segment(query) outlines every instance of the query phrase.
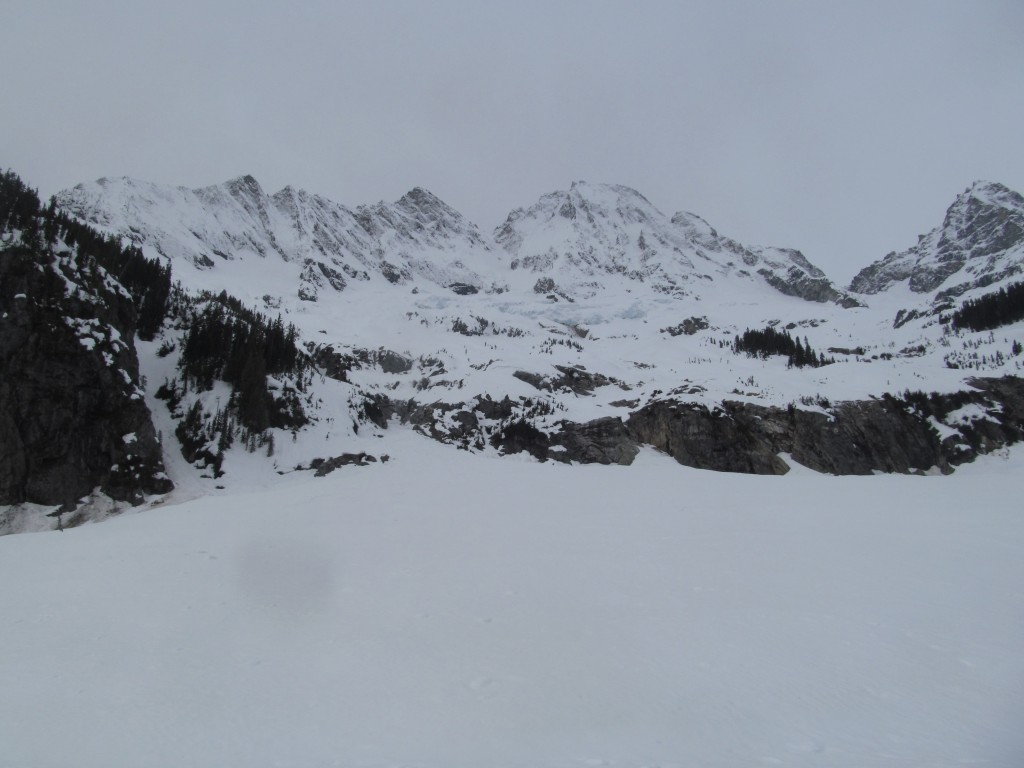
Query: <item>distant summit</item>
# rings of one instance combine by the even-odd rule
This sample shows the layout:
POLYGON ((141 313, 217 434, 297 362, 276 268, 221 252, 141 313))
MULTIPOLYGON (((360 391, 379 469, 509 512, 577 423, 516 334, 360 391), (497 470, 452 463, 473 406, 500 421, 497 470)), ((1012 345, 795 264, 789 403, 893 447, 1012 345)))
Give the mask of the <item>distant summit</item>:
POLYGON ((933 298, 943 300, 958 297, 975 288, 984 288, 1024 272, 1024 197, 1001 184, 985 181, 976 181, 957 197, 947 211, 942 224, 919 238, 918 244, 898 253, 892 253, 868 266, 856 275, 850 285, 850 291, 867 294, 877 294, 902 284, 917 294, 934 294, 933 298))
POLYGON ((539 276, 545 289, 553 282, 562 294, 575 299, 593 296, 622 281, 644 283, 659 294, 669 296, 699 295, 706 292, 708 284, 762 286, 780 293, 815 302, 834 302, 849 307, 858 302, 835 288, 822 271, 808 262, 798 250, 747 246, 722 236, 699 216, 681 212, 669 219, 637 191, 622 185, 596 184, 574 181, 569 190, 544 194, 534 206, 514 211, 495 233, 495 242, 510 255, 509 268, 539 276))
POLYGON ((281 278, 294 281, 293 291, 304 300, 316 301, 324 290, 341 291, 357 283, 407 284, 422 281, 443 285, 456 284, 485 289, 487 280, 476 270, 487 270, 493 258, 477 227, 425 189, 415 188, 395 203, 381 203, 352 210, 317 195, 289 186, 269 196, 252 175, 244 175, 221 184, 197 189, 163 186, 125 178, 81 184, 56 196, 61 209, 177 263, 205 271, 230 262, 256 258, 295 265, 296 269, 283 269, 281 278))
POLYGON ((568 190, 547 193, 531 206, 513 211, 490 239, 460 213, 423 187, 415 187, 395 202, 359 206, 353 210, 291 186, 269 196, 252 175, 244 175, 218 185, 192 190, 127 179, 102 179, 58 194, 61 208, 176 263, 207 271, 229 263, 261 259, 261 269, 279 271, 274 286, 279 292, 282 280, 295 283, 292 291, 306 302, 359 285, 438 286, 462 293, 514 291, 550 295, 554 300, 577 301, 641 284, 661 297, 704 296, 711 286, 728 291, 728 285, 850 307, 858 302, 835 288, 825 275, 796 250, 742 245, 719 234, 696 214, 681 213, 669 218, 639 192, 627 186, 574 181, 568 190))

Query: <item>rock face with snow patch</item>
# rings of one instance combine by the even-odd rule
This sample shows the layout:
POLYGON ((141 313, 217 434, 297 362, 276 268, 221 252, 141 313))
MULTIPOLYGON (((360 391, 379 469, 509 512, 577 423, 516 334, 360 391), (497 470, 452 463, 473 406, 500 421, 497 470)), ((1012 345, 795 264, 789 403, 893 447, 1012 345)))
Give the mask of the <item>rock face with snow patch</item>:
POLYGON ((654 446, 687 466, 715 471, 783 475, 791 468, 779 454, 790 454, 795 462, 817 471, 837 475, 868 475, 876 472, 913 473, 936 469, 942 472, 1024 438, 1024 380, 1015 377, 971 379, 969 390, 948 394, 907 393, 905 397, 884 396, 880 398, 838 403, 826 410, 768 406, 728 400, 715 407, 671 398, 657 400, 632 413, 626 422, 617 417, 605 417, 582 423, 561 420, 542 425, 540 402, 477 398, 473 403, 428 403, 377 401, 369 418, 384 428, 393 415, 434 440, 470 449, 488 443, 504 454, 526 453, 541 461, 630 465, 643 444, 654 446), (956 415, 967 405, 974 411, 968 420, 956 415))
POLYGON ((1024 197, 998 183, 977 181, 959 195, 946 212, 942 225, 921 236, 915 246, 898 253, 892 253, 868 266, 856 275, 850 285, 850 291, 867 294, 883 292, 904 283, 912 292, 924 295, 931 294, 939 301, 961 296, 968 291, 993 285, 1024 272, 1024 197))

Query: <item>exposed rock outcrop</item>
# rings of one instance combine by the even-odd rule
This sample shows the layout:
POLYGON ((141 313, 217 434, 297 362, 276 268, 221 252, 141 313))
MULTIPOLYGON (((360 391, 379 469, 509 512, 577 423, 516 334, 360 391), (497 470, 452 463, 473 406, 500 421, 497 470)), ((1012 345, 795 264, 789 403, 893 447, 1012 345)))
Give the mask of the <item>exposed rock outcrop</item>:
POLYGON ((686 319, 674 326, 665 327, 660 329, 660 333, 667 333, 674 337, 682 335, 690 336, 694 335, 699 331, 709 329, 709 323, 706 317, 695 317, 686 318, 686 319))
POLYGON ((548 457, 558 461, 606 464, 631 465, 639 450, 639 444, 619 417, 606 417, 583 423, 576 423, 565 421, 560 423, 560 431, 553 436, 548 457))
POLYGON ((386 428, 393 419, 411 426, 418 432, 437 441, 467 449, 481 449, 489 445, 504 454, 527 453, 540 460, 627 465, 632 462, 640 448, 619 417, 607 417, 583 423, 551 419, 552 409, 545 400, 478 397, 467 403, 437 402, 422 404, 412 400, 402 401, 375 394, 366 396, 359 409, 361 418, 380 428, 386 428))
POLYGON ((539 460, 629 465, 645 443, 667 453, 686 466, 717 471, 784 475, 790 467, 780 454, 789 454, 794 461, 817 471, 839 475, 865 475, 875 473, 916 473, 935 469, 947 473, 960 464, 1024 438, 1024 378, 972 378, 970 390, 947 394, 906 393, 899 398, 888 395, 875 399, 839 403, 825 408, 771 407, 729 400, 716 407, 671 398, 654 401, 634 412, 626 422, 613 416, 582 423, 551 419, 551 411, 544 401, 476 398, 470 403, 392 401, 381 395, 366 399, 363 417, 383 428, 394 418, 433 439, 464 448, 483 449, 487 444, 505 454, 528 453, 539 460))
MULTIPOLYGON (((357 454, 347 453, 325 459, 319 458, 312 460, 309 468, 314 470, 314 477, 323 477, 344 466, 365 466, 378 461, 377 457, 363 452, 357 454)), ((381 460, 385 462, 389 459, 385 456, 381 460)))
POLYGON ((491 445, 506 454, 526 452, 541 460, 552 460, 564 463, 631 465, 639 450, 639 445, 619 417, 606 417, 583 423, 577 423, 565 420, 559 422, 549 431, 542 431, 529 421, 524 419, 513 422, 491 436, 491 445))
POLYGON ((686 466, 720 471, 765 474, 784 474, 789 468, 777 455, 778 451, 773 444, 771 432, 758 423, 769 409, 730 402, 723 403, 720 408, 711 409, 701 404, 663 400, 648 405, 632 415, 627 422, 630 431, 639 441, 653 446, 667 453, 686 466))
POLYGON ((879 399, 840 403, 824 412, 793 407, 782 408, 728 401, 712 409, 702 404, 662 400, 646 405, 630 417, 626 425, 635 439, 664 451, 684 465, 711 470, 783 475, 789 467, 778 455, 787 452, 796 461, 815 470, 834 474, 909 473, 937 468, 946 473, 958 464, 1024 438, 1024 380, 1014 377, 998 379, 973 379, 972 390, 950 394, 907 393, 902 399, 887 395, 879 399), (957 412, 971 405, 969 416, 956 416, 957 412))
POLYGON ((318 345, 308 342, 305 347, 316 370, 326 377, 346 382, 350 371, 371 366, 379 366, 382 372, 396 374, 409 372, 413 367, 413 359, 397 352, 383 348, 377 350, 353 349, 348 352, 341 352, 329 345, 318 345))
POLYGON ((596 372, 589 372, 582 365, 570 366, 554 365, 559 375, 555 376, 519 371, 513 373, 514 377, 529 384, 539 390, 548 392, 561 391, 571 392, 580 396, 591 396, 596 388, 614 384, 626 389, 622 383, 615 379, 596 372))

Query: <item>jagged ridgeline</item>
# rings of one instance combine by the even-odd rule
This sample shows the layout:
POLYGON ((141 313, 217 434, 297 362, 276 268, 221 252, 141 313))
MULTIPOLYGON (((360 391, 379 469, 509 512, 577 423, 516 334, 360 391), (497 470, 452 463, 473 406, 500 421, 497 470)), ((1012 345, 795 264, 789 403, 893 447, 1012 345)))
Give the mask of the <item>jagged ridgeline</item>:
MULTIPOLYGON (((173 415, 180 420, 176 432, 188 461, 204 463, 219 475, 225 450, 239 437, 250 452, 267 445, 268 454, 274 452, 270 428, 297 430, 308 422, 300 400, 312 374, 309 359, 297 346, 297 331, 293 325, 285 326, 280 316, 273 320, 244 306, 240 300, 223 292, 216 294, 205 292, 193 297, 176 288, 171 299, 171 313, 176 325, 184 329, 179 360, 179 375, 161 386, 156 395, 167 400, 173 415), (199 398, 195 399, 185 414, 178 407, 187 392, 210 392, 218 381, 229 385, 230 393, 226 401, 207 411, 199 398)), ((157 354, 167 355, 173 350, 171 342, 165 342, 157 354)))
POLYGON ((36 193, 10 171, 0 173, 0 372, 0 504, 27 502, 73 505, 97 489, 115 500, 140 502, 145 494, 166 492, 172 486, 163 471, 162 456, 145 400, 134 343, 136 331, 152 336, 163 322, 170 286, 170 269, 58 212, 52 202, 43 207, 36 193))

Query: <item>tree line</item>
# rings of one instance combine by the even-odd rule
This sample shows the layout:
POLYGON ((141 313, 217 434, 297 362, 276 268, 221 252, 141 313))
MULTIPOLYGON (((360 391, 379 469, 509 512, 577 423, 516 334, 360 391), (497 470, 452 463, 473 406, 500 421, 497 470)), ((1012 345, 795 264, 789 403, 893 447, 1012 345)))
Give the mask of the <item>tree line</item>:
POLYGON ((1018 282, 1006 287, 1001 288, 997 291, 978 298, 966 301, 950 318, 950 324, 956 330, 968 329, 974 331, 989 330, 1024 319, 1024 282, 1018 282))
POLYGON ((80 269, 89 269, 98 265, 116 279, 130 294, 136 309, 136 331, 142 340, 152 340, 166 317, 168 300, 171 289, 171 267, 157 259, 147 259, 139 248, 122 245, 118 238, 101 234, 94 229, 59 210, 53 198, 43 207, 36 191, 30 188, 12 171, 0 172, 0 232, 6 236, 15 230, 19 231, 21 244, 33 251, 53 257, 59 242, 76 251, 80 269))
POLYGON ((793 338, 786 329, 778 330, 770 325, 760 330, 746 329, 742 335, 736 335, 733 344, 733 352, 738 353, 745 353, 749 356, 757 356, 764 358, 774 355, 786 355, 789 367, 818 367, 836 362, 833 358, 829 358, 819 355, 811 346, 805 337, 802 342, 799 338, 793 338))

